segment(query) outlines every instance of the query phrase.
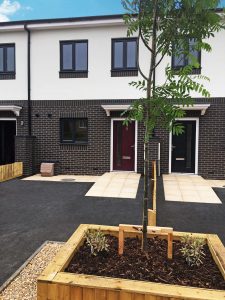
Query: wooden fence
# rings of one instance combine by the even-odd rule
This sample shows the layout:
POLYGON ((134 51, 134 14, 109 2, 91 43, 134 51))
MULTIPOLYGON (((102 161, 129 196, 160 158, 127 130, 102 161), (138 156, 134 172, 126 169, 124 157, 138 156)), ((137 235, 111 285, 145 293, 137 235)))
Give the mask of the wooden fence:
POLYGON ((157 182, 157 174, 156 165, 156 161, 153 161, 152 164, 152 176, 150 185, 152 201, 152 209, 149 209, 148 212, 148 225, 151 226, 156 226, 156 200, 157 182))
POLYGON ((0 166, 0 182, 6 181, 14 178, 19 177, 23 175, 23 163, 21 162, 16 162, 12 164, 4 165, 0 166))

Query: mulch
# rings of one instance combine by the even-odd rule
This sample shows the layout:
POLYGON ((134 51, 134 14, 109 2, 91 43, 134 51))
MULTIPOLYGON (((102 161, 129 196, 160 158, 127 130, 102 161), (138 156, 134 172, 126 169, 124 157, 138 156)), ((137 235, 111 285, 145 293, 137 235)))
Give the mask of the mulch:
POLYGON ((173 241, 173 260, 167 259, 167 240, 156 238, 148 239, 148 250, 146 254, 140 251, 141 243, 138 238, 131 238, 125 239, 124 255, 118 256, 118 238, 107 235, 109 246, 109 252, 102 252, 95 256, 90 253, 90 248, 85 242, 74 256, 66 271, 72 273, 103 276, 116 278, 120 278, 170 284, 176 284, 184 286, 188 286, 212 289, 225 290, 225 282, 219 270, 212 257, 207 245, 204 246, 205 257, 202 265, 198 267, 197 266, 191 267, 188 265, 180 250, 181 246, 181 242, 177 241, 173 241))

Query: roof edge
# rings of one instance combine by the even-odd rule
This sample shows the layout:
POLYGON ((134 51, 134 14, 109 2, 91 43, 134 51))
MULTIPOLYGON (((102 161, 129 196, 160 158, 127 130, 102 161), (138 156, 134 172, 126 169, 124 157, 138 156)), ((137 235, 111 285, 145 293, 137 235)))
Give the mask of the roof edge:
POLYGON ((26 25, 33 24, 42 24, 47 23, 49 24, 54 23, 75 22, 90 21, 105 20, 122 19, 125 14, 116 14, 114 15, 110 15, 90 16, 79 17, 63 18, 58 18, 44 19, 26 20, 14 21, 0 22, 0 27, 8 26, 23 25, 28 24, 26 25))
MULTIPOLYGON (((43 24, 47 23, 50 24, 57 23, 72 22, 93 21, 109 20, 118 19, 122 19, 126 13, 122 14, 107 15, 93 16, 74 17, 66 18, 56 18, 44 19, 24 20, 14 21, 0 22, 0 27, 8 26, 23 25, 28 24, 26 25, 37 24, 43 24)), ((224 8, 218 8, 214 10, 217 12, 224 12, 224 8)))

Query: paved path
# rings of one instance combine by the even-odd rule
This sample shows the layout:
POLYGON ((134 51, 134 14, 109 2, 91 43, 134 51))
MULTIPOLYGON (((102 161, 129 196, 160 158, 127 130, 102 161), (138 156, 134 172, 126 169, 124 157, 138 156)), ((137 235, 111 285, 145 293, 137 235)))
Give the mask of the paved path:
POLYGON ((87 193, 86 196, 103 197, 125 198, 136 199, 138 187, 139 186, 140 174, 129 172, 108 172, 99 177, 99 178, 96 182, 87 193))
MULTIPOLYGON (((163 179, 165 198, 166 201, 194 202, 199 203, 207 203, 222 204, 219 198, 215 192, 212 187, 213 187, 212 182, 209 181, 200 176, 194 175, 188 175, 178 174, 180 175, 172 174, 167 175, 163 175, 163 179)), ((217 181, 221 184, 221 188, 224 184, 225 186, 225 181, 217 181)))
POLYGON ((23 178, 22 180, 27 181, 39 181, 58 182, 75 182, 73 183, 82 182, 89 182, 93 183, 97 181, 98 180, 100 176, 79 175, 59 175, 48 177, 44 177, 40 175, 42 174, 34 174, 36 175, 31 175, 33 176, 23 178))

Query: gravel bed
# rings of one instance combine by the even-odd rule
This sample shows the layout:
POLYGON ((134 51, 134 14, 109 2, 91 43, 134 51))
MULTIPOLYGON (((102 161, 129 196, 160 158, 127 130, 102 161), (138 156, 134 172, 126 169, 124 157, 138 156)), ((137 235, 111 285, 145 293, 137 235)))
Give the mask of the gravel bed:
POLYGON ((55 242, 50 242, 45 244, 43 248, 40 251, 28 264, 13 280, 0 294, 0 300, 37 300, 37 279, 39 276, 54 257, 64 244, 55 242))

